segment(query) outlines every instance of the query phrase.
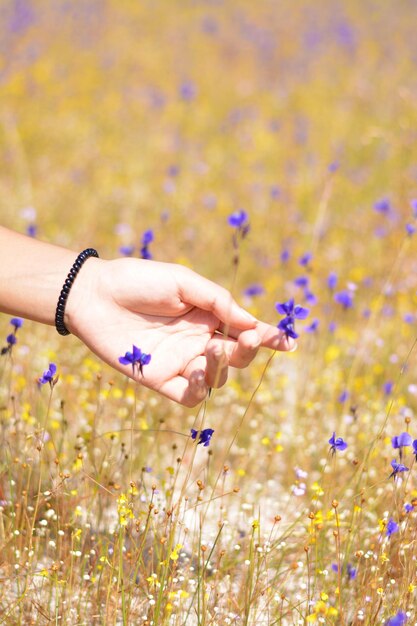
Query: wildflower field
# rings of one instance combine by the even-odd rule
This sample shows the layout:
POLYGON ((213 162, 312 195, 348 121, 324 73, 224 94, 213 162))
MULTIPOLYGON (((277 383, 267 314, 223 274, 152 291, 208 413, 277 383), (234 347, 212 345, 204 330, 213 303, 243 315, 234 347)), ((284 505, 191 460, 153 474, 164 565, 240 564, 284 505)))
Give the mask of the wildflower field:
POLYGON ((4 315, 0 316, 0 623, 8 626, 33 624, 185 626, 341 624, 417 624, 417 106, 417 4, 411 0, 292 1, 288 0, 3 0, 0 4, 0 211, 2 225, 78 251, 93 245, 107 259, 128 255, 184 264, 231 290, 237 301, 257 317, 299 335, 296 353, 260 352, 251 367, 231 373, 228 383, 195 409, 184 408, 144 388, 103 364, 74 337, 60 337, 54 329, 4 315))

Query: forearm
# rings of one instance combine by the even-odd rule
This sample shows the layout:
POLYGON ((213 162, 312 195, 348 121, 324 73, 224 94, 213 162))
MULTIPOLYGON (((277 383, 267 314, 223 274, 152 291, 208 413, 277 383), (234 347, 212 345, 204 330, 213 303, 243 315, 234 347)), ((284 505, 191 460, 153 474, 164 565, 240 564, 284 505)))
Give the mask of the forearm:
MULTIPOLYGON (((56 305, 63 284, 76 258, 78 253, 67 249, 40 241, 9 230, 0 226, 0 311, 54 326, 56 305)), ((88 258, 86 265, 95 261, 88 258)), ((73 288, 75 293, 79 287, 74 284, 73 288)), ((71 289, 70 297, 74 296, 71 289)), ((85 271, 83 266, 80 273, 85 271)))

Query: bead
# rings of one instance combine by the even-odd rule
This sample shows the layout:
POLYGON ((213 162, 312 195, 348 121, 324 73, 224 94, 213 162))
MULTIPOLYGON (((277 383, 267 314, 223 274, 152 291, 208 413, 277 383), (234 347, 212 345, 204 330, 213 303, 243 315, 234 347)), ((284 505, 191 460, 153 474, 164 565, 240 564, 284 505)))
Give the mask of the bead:
POLYGON ((57 332, 62 335, 66 335, 70 334, 64 323, 64 318, 65 308, 69 293, 74 281, 84 262, 89 258, 93 256, 98 258, 99 256, 96 250, 92 248, 88 248, 79 254, 70 270, 64 283, 58 299, 55 316, 55 324, 57 332))

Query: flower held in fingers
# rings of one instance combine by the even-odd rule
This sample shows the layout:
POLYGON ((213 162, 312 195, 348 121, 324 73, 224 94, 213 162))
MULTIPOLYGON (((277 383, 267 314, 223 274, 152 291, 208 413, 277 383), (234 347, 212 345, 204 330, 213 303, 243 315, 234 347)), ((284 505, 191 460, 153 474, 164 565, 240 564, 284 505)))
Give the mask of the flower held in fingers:
POLYGON ((298 319, 302 320, 308 318, 309 310, 299 305, 294 305, 294 300, 293 298, 288 301, 283 303, 276 303, 275 307, 278 313, 286 316, 278 323, 278 328, 283 331, 284 331, 287 336, 296 339, 299 335, 295 331, 295 320, 298 319))

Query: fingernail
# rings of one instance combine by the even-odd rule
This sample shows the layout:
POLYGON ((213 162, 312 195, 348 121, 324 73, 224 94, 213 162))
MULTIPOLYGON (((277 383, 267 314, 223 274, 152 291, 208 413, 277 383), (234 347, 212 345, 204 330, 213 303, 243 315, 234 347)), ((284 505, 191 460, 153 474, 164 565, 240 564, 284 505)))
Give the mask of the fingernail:
POLYGON ((205 387, 206 383, 205 382, 205 376, 203 372, 199 372, 195 377, 195 382, 197 386, 201 388, 205 387))
POLYGON ((296 342, 291 349, 290 348, 289 352, 294 352, 298 349, 298 345, 296 342))

